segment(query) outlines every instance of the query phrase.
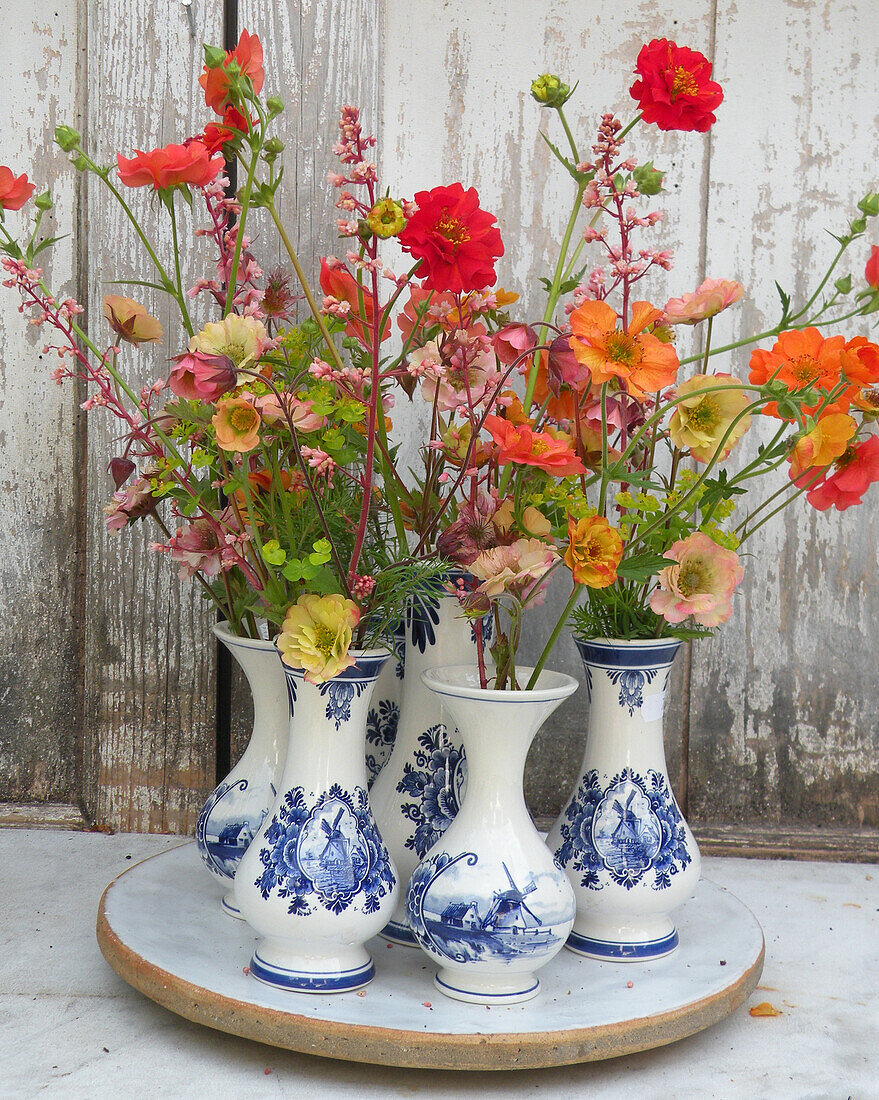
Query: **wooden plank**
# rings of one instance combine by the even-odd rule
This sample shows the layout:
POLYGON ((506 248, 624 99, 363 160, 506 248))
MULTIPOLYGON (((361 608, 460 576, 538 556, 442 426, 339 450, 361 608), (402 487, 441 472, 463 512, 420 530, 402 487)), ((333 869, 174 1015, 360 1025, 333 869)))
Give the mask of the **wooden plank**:
POLYGON ((2 801, 0 805, 0 828, 46 828, 82 830, 88 827, 80 808, 76 805, 53 802, 46 802, 27 804, 2 801))
MULTIPOLYGON (((16 312, 19 302, 13 290, 1 289, 0 302, 0 502, 5 519, 0 530, 0 643, 7 658, 0 676, 0 798, 69 801, 76 796, 78 747, 76 711, 81 631, 78 626, 77 461, 77 411, 74 387, 58 388, 49 377, 58 360, 41 352, 50 330, 38 331, 16 312)), ((25 171, 40 191, 51 185, 57 206, 42 222, 47 236, 68 232, 77 212, 77 193, 72 173, 64 173, 66 156, 51 143, 56 122, 77 120, 78 3, 74 0, 36 0, 24 10, 11 0, 1 0, 0 19, 16 33, 0 33, 0 65, 7 76, 4 95, 4 123, 0 131, 0 162, 19 174, 25 171)), ((72 240, 62 241, 43 265, 47 280, 57 289, 77 296, 72 240)), ((34 206, 5 215, 11 233, 23 236, 34 206)))
MULTIPOLYGON (((712 642, 695 647, 691 705, 691 806, 696 822, 782 820, 857 826, 879 826, 879 696, 876 691, 875 624, 879 615, 877 552, 879 495, 874 488, 860 507, 818 514, 801 500, 747 543, 746 576, 731 619, 712 642)), ((776 321, 778 305, 773 278, 802 300, 837 247, 823 230, 843 231, 858 199, 878 186, 879 136, 874 120, 879 30, 871 0, 763 5, 756 35, 751 8, 729 2, 718 3, 716 67, 727 97, 713 131, 709 215, 709 275, 740 278, 750 300, 722 326, 721 339, 776 321), (755 89, 762 107, 755 110, 755 89)), ((857 284, 878 226, 873 221, 867 239, 853 248, 839 275, 851 269, 857 284)), ((748 372, 748 351, 732 357, 739 374, 748 372)), ((846 325, 848 337, 871 329, 846 325)), ((741 450, 756 447, 755 431, 741 450)))
POLYGON ((769 859, 785 859, 871 863, 879 863, 879 829, 820 828, 801 825, 770 825, 760 823, 747 825, 733 824, 717 824, 697 825, 695 835, 703 855, 769 859))
MULTIPOLYGON (((101 507, 112 491, 106 469, 117 427, 93 412, 89 420, 88 533, 88 617, 86 646, 87 734, 84 792, 88 811, 98 823, 122 830, 191 832, 206 792, 214 785, 215 710, 214 645, 209 629, 213 617, 192 585, 178 581, 169 561, 147 551, 152 532, 146 525, 108 538, 101 522, 101 507)), ((201 129, 209 116, 196 81, 202 66, 201 43, 222 40, 222 2, 204 0, 196 6, 197 36, 191 38, 184 6, 168 4, 157 28, 157 7, 148 0, 110 0, 102 5, 89 5, 89 144, 100 161, 111 162, 117 153, 178 142, 201 129)), ((146 260, 112 199, 91 180, 89 187, 89 252, 91 332, 100 343, 107 338, 100 311, 104 280, 143 277, 146 260)), ((166 339, 154 352, 125 350, 126 369, 142 371, 144 379, 167 375, 167 359, 186 345, 169 304, 149 294, 141 298, 163 321, 166 339)), ((194 222, 186 215, 179 230, 186 262, 185 286, 212 267, 210 251, 189 246, 194 222)), ((162 224, 146 190, 126 193, 138 215, 152 228, 162 224)), ((206 297, 195 302, 193 316, 196 327, 216 317, 206 297)), ((170 255, 168 233, 155 234, 161 253, 170 255)))

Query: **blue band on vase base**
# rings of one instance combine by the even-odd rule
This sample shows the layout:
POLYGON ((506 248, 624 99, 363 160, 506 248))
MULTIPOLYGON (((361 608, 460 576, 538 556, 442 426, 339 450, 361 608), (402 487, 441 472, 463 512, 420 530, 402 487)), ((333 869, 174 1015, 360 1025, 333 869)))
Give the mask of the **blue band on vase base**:
POLYGON ((569 935, 565 945, 575 953, 610 960, 636 960, 647 959, 668 954, 678 946, 679 940, 677 931, 673 930, 670 934, 657 940, 637 943, 627 943, 597 939, 581 935, 572 931, 569 935))
POLYGON ((496 993, 455 986, 441 979, 438 972, 434 979, 438 988, 481 1001, 499 1001, 512 998, 522 998, 537 991, 540 985, 539 979, 534 978, 528 986, 519 990, 508 990, 496 993))
POLYGON ((273 987, 314 994, 343 992, 358 989, 370 982, 376 973, 371 958, 366 965, 347 971, 322 974, 283 970, 265 962, 254 952, 250 964, 250 975, 273 987))
POLYGON ((408 925, 390 920, 380 932, 379 935, 390 942, 417 948, 419 946, 418 941, 408 925))

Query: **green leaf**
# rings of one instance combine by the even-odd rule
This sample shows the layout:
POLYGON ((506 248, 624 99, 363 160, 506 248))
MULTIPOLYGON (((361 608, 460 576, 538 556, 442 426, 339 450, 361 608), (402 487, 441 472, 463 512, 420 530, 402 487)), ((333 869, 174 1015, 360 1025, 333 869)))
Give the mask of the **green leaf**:
POLYGON ((790 297, 783 289, 776 280, 775 284, 782 306, 782 318, 779 324, 784 324, 789 316, 790 297))
POLYGON ((301 580, 303 576, 302 567, 302 562, 298 559, 293 558, 288 562, 281 571, 284 578, 294 583, 301 580))
POLYGON ((273 539, 266 542, 262 547, 261 554, 264 561, 271 565, 276 566, 281 565, 285 562, 287 557, 286 553, 280 546, 277 540, 273 539))
POLYGON ((638 582, 643 582, 648 580, 662 569, 679 563, 673 559, 666 558, 659 554, 647 552, 622 560, 617 568, 617 576, 638 582))

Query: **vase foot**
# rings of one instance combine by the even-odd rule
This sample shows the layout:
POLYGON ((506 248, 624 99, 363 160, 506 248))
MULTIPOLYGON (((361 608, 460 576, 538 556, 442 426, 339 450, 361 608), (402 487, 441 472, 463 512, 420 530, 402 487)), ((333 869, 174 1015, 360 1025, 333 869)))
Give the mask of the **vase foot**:
POLYGON ((408 924, 401 923, 396 921, 391 921, 378 933, 382 938, 397 945, 415 948, 419 946, 418 942, 411 930, 408 924))
POLYGON ((323 960, 310 958, 299 960, 299 966, 293 958, 283 958, 274 962, 264 956, 272 954, 271 947, 264 942, 254 951, 250 964, 250 974, 259 981, 276 988, 314 994, 345 992, 360 989, 374 979, 375 969, 371 958, 364 950, 343 958, 339 957, 323 960))
POLYGON ((225 896, 221 899, 220 906, 224 913, 232 918, 240 921, 244 920, 234 900, 234 895, 231 890, 224 895, 225 896))
POLYGON ((573 953, 587 957, 601 960, 623 962, 637 962, 656 959, 672 953, 679 946, 678 932, 674 928, 669 934, 657 939, 639 942, 625 942, 588 937, 572 930, 565 945, 573 953))
POLYGON ((469 1003, 492 1005, 508 1005, 530 1000, 538 995, 540 988, 540 981, 532 974, 520 974, 513 977, 493 979, 487 976, 466 975, 459 971, 442 969, 435 974, 434 983, 437 989, 447 997, 469 1003))

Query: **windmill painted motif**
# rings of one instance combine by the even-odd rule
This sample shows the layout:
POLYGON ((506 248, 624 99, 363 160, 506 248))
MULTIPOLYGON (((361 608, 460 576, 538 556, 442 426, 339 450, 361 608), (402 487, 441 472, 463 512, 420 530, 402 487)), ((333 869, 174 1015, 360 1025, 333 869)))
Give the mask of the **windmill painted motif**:
MULTIPOLYGON (((345 807, 340 807, 331 826, 326 818, 320 822, 327 839, 318 860, 321 871, 321 877, 327 881, 338 891, 352 890, 356 886, 356 882, 351 855, 351 844, 349 838, 345 837, 340 827, 340 823, 345 812, 345 807)), ((321 883, 316 880, 316 884, 320 889, 321 883)))
POLYGON ((610 839, 617 852, 617 861, 623 867, 641 867, 655 855, 659 845, 653 818, 642 819, 631 805, 640 792, 634 788, 629 791, 624 806, 618 797, 613 800, 612 809, 618 816, 619 820, 611 835, 610 839))
POLYGON ((510 889, 495 891, 488 913, 481 924, 484 931, 508 931, 514 934, 519 934, 542 927, 542 922, 527 905, 524 899, 538 888, 532 876, 524 890, 519 889, 506 864, 502 863, 503 868, 510 885, 510 889))

